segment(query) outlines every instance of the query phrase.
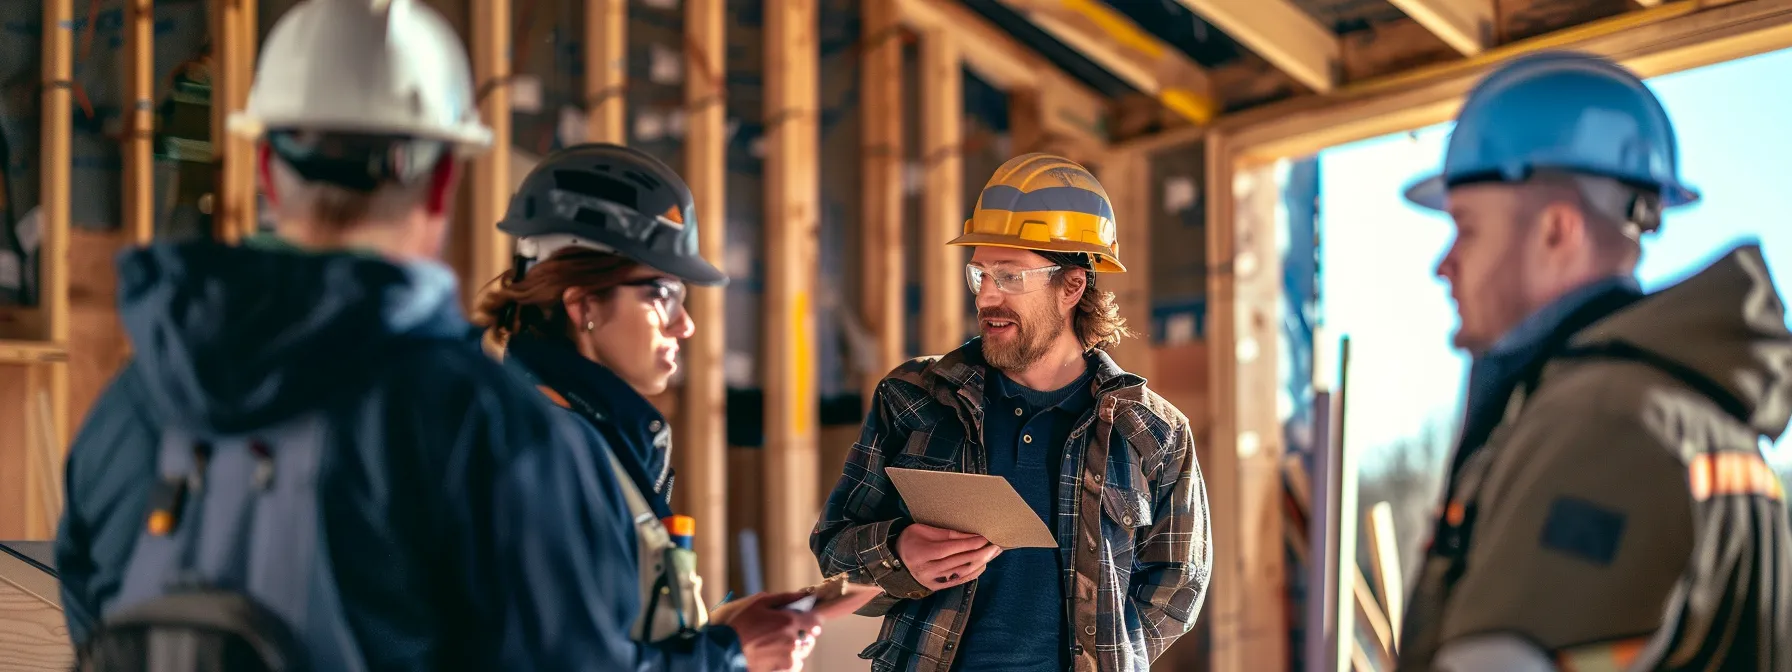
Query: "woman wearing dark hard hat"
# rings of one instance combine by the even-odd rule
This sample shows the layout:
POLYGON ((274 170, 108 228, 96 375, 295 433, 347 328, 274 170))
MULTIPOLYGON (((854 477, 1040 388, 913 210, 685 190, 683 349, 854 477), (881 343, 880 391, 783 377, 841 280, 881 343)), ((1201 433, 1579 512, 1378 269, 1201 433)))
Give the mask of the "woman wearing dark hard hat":
POLYGON ((635 651, 633 665, 650 669, 799 670, 820 630, 818 616, 778 608, 803 594, 755 595, 709 615, 701 600, 701 584, 688 543, 693 521, 670 511, 669 426, 646 397, 665 391, 676 368, 679 343, 697 328, 683 306, 687 285, 722 285, 728 278, 698 254, 698 221, 689 187, 668 166, 642 151, 609 144, 584 144, 550 154, 526 177, 498 228, 517 238, 515 265, 480 302, 477 319, 504 349, 506 365, 535 385, 549 401, 577 417, 589 448, 590 474, 554 474, 549 477, 587 479, 583 504, 600 512, 569 526, 566 533, 588 537, 602 585, 566 586, 567 602, 542 615, 558 619, 602 610, 613 627, 606 640, 635 651))

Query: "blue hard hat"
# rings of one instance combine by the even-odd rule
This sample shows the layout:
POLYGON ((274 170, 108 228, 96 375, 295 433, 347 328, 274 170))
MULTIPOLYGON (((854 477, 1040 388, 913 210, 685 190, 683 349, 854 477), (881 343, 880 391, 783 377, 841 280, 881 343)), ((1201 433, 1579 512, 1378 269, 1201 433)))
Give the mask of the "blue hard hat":
POLYGON ((1541 169, 1608 177, 1639 188, 1659 192, 1662 208, 1684 205, 1697 201, 1700 193, 1680 180, 1675 133, 1664 108, 1650 89, 1632 72, 1607 59, 1576 52, 1546 52, 1513 59, 1486 77, 1469 93, 1448 141, 1442 172, 1409 186, 1404 196, 1414 204, 1436 210, 1445 210, 1447 190, 1455 186, 1478 181, 1520 182, 1541 169))

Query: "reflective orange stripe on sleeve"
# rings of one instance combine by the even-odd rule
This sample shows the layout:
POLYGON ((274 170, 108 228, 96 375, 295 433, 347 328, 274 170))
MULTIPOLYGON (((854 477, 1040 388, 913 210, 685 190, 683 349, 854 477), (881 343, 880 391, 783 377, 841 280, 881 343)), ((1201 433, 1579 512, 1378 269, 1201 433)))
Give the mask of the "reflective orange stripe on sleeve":
POLYGON ((538 385, 538 390, 542 392, 550 401, 563 408, 571 408, 570 403, 560 394, 554 390, 544 385, 538 385))
POLYGON ((1766 497, 1773 500, 1783 500, 1785 489, 1775 472, 1758 453, 1708 453, 1695 456, 1689 464, 1689 481, 1693 498, 1701 501, 1717 496, 1733 495, 1766 497))
POLYGON ((1557 664, 1562 672, 1621 672, 1631 666, 1639 656, 1648 641, 1646 636, 1566 649, 1556 655, 1557 664))

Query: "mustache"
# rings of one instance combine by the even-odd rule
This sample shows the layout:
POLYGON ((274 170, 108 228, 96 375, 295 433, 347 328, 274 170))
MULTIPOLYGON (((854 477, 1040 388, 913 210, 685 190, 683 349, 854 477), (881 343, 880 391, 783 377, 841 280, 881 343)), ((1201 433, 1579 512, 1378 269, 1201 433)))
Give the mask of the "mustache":
POLYGON ((1018 315, 1012 311, 1004 308, 986 308, 978 310, 978 320, 1004 320, 1018 323, 1020 321, 1018 315))

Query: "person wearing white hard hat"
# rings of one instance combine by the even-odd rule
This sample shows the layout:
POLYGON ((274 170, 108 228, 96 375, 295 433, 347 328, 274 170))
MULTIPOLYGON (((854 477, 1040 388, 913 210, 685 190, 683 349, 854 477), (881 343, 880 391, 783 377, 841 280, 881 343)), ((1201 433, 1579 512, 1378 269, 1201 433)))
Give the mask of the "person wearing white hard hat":
MULTIPOLYGON (((636 569, 620 550, 582 542, 629 532, 585 529, 619 518, 607 493, 589 491, 599 469, 571 421, 469 341, 454 274, 440 261, 458 174, 491 137, 478 118, 465 48, 442 16, 416 1, 306 0, 281 17, 267 39, 246 110, 231 121, 231 130, 256 139, 262 188, 278 221, 277 235, 230 247, 207 241, 160 243, 124 254, 119 261, 120 307, 135 354, 100 397, 68 455, 65 511, 55 547, 65 613, 83 670, 633 670, 637 652, 616 609, 576 599, 618 585, 634 591, 636 569)), ((707 669, 739 669, 739 652, 722 652, 707 669)))
POLYGON ((1699 193, 1680 179, 1675 134, 1662 104, 1635 74, 1601 57, 1551 52, 1515 59, 1492 72, 1469 94, 1448 143, 1442 171, 1406 191, 1413 204, 1450 215, 1456 237, 1437 267, 1457 306, 1461 324, 1453 341, 1473 357, 1462 435, 1450 465, 1443 502, 1408 608, 1396 667, 1402 671, 1561 670, 1792 670, 1792 546, 1783 487, 1764 460, 1761 445, 1785 433, 1792 410, 1792 336, 1758 245, 1741 245, 1676 285, 1645 295, 1634 276, 1643 237, 1661 227, 1663 210, 1697 202, 1699 193))

